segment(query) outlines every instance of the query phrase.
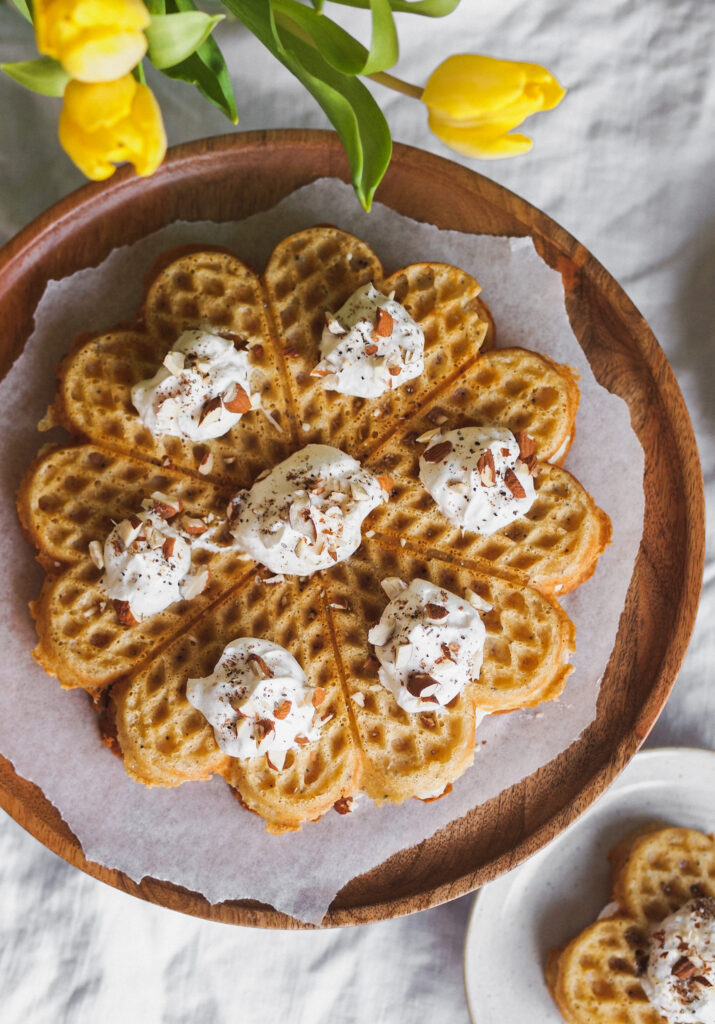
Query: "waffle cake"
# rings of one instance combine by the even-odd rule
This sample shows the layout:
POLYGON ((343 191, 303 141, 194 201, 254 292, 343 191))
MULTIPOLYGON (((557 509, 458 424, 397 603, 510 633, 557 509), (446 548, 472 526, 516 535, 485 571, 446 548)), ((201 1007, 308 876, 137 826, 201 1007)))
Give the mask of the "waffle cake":
POLYGON ((591 573, 610 533, 607 519, 577 481, 559 466, 573 437, 578 391, 572 371, 532 352, 490 349, 495 330, 473 277, 445 264, 416 264, 386 278, 376 255, 359 239, 333 228, 314 228, 290 237, 276 248, 261 278, 224 249, 176 250, 165 255, 154 269, 136 325, 78 340, 58 370, 57 396, 49 419, 70 431, 72 442, 43 450, 28 469, 17 497, 20 521, 48 576, 32 609, 40 639, 34 656, 64 687, 82 687, 108 710, 128 774, 147 785, 172 785, 220 774, 275 833, 296 828, 334 806, 344 811, 361 788, 379 802, 440 796, 473 760, 475 715, 512 710, 558 697, 567 678, 575 631, 553 594, 570 589, 591 573), (350 559, 305 580, 278 578, 237 550, 224 526, 226 507, 235 491, 309 442, 338 446, 379 476, 393 496, 364 522, 362 545, 350 559), (480 595, 487 636, 482 674, 450 706, 419 715, 407 714, 377 681, 366 630, 387 602, 379 584, 386 574, 414 578, 416 573, 456 592, 480 595), (280 771, 261 757, 242 761, 220 752, 207 721, 186 699, 186 681, 210 672, 226 642, 249 635, 271 639, 294 654, 312 686, 326 694, 320 738, 290 753, 280 771), (538 452, 537 497, 531 516, 488 538, 466 542, 410 487, 415 435, 426 423, 485 422, 489 419, 530 435, 538 452), (90 547, 155 491, 183 501, 184 514, 213 522, 212 544, 197 550, 197 562, 209 570, 209 584, 201 594, 127 626, 103 597, 90 547), (219 333, 247 352, 260 402, 225 436, 196 444, 148 432, 132 408, 131 386, 154 373, 180 333, 193 327, 219 333), (326 391, 311 374, 325 317, 367 280, 398 298, 425 331, 425 373, 376 401, 326 391))
POLYGON ((687 828, 663 828, 655 823, 628 836, 610 852, 612 904, 604 911, 607 915, 590 925, 564 946, 550 951, 546 968, 547 986, 567 1024, 605 1024, 617 1021, 627 1024, 667 1024, 667 1020, 650 1001, 642 984, 652 929, 671 913, 678 910, 694 898, 715 896, 715 841, 712 836, 687 828))

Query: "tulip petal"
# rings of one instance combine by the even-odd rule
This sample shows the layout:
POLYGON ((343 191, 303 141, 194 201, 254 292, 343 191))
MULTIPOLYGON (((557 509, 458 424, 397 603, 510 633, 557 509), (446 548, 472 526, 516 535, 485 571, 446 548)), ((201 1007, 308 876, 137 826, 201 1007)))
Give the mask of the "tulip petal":
POLYGON ((431 115, 429 119, 430 129, 441 141, 452 149, 466 156, 481 159, 495 159, 519 155, 527 152, 533 147, 533 140, 521 134, 506 134, 511 125, 462 125, 442 120, 431 115))
POLYGON ((60 114, 58 129, 59 140, 63 148, 82 173, 91 180, 104 180, 114 174, 115 168, 107 159, 105 154, 90 134, 84 132, 68 115, 64 108, 60 114))
POLYGON ((145 29, 150 23, 150 15, 148 9, 141 0, 64 0, 71 4, 73 9, 73 19, 79 27, 90 27, 94 25, 113 26, 119 30, 134 31, 145 29))
POLYGON ((123 32, 92 29, 77 35, 71 44, 64 48, 61 59, 63 65, 72 78, 88 83, 101 82, 111 82, 127 74, 141 61, 147 50, 147 38, 142 32, 123 32))
POLYGON ((128 161, 134 164, 137 173, 144 175, 153 173, 164 158, 167 143, 160 109, 150 89, 145 84, 138 84, 130 74, 113 83, 85 83, 71 81, 66 88, 63 109, 60 117, 59 134, 61 143, 69 155, 86 176, 94 180, 101 180, 113 174, 115 164, 128 161))
POLYGON ((439 65, 429 78, 421 99, 428 107, 443 116, 458 120, 475 115, 475 111, 497 111, 518 101, 522 95, 527 78, 522 65, 517 62, 504 61, 476 55, 465 54, 452 56, 439 65))
POLYGON ((150 15, 142 0, 35 0, 34 6, 36 35, 38 50, 58 60, 72 77, 86 82, 111 81, 129 72, 144 56, 148 45, 143 31, 150 24, 150 15))
POLYGON ((143 142, 141 149, 136 152, 134 163, 137 174, 144 176, 153 174, 164 159, 167 146, 167 140, 159 106, 151 90, 147 86, 139 85, 137 90, 132 109, 132 117, 140 131, 143 142))
POLYGON ((64 109, 72 120, 88 132, 95 132, 103 127, 111 127, 129 116, 138 86, 132 75, 126 75, 116 81, 107 83, 84 83, 72 81, 68 84, 64 94, 64 109))

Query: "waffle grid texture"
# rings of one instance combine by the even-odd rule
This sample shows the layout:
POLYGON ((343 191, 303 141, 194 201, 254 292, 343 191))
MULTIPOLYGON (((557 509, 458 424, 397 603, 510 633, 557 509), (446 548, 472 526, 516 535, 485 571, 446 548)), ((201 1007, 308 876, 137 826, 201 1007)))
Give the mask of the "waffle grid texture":
POLYGON ((479 351, 491 329, 475 280, 444 264, 415 264, 386 278, 375 254, 359 240, 333 228, 315 228, 288 238, 275 249, 262 279, 222 249, 167 253, 156 267, 136 326, 78 340, 59 368, 54 418, 73 434, 73 444, 42 451, 28 470, 17 498, 21 523, 48 575, 34 608, 40 642, 34 654, 66 686, 82 686, 96 697, 107 689, 128 773, 148 785, 172 785, 221 773, 273 832, 296 828, 362 787, 377 801, 437 796, 472 763, 475 711, 507 711, 558 696, 570 670, 566 660, 574 645, 573 626, 550 593, 573 586, 591 572, 607 539, 606 519, 575 479, 557 466, 543 463, 532 518, 487 544, 464 540, 419 496, 409 478, 418 455, 414 440, 426 425, 493 421, 532 434, 539 459, 562 458, 572 437, 578 392, 572 372, 526 350, 479 351), (90 540, 104 541, 112 523, 137 510, 143 498, 157 490, 180 498, 192 514, 222 516, 231 493, 311 441, 339 447, 391 478, 393 499, 364 523, 363 544, 353 558, 302 583, 293 579, 273 581, 267 571, 225 545, 194 556, 211 571, 207 591, 135 626, 122 627, 97 586, 101 574, 88 555, 90 540), (448 708, 413 717, 400 709, 369 668, 367 630, 387 602, 379 585, 384 575, 423 576, 459 592, 474 589, 493 607, 483 615, 488 635, 483 674, 448 708), (278 774, 261 758, 241 763, 222 756, 205 721, 185 700, 185 679, 211 671, 224 645, 239 635, 260 635, 288 647, 327 696, 321 740, 292 754, 278 774), (150 436, 131 409, 131 384, 152 375, 181 331, 197 327, 218 331, 247 349, 266 416, 254 409, 225 437, 198 445, 150 436), (373 403, 326 391, 308 374, 317 361, 323 319, 369 279, 402 302, 425 331, 425 374, 373 403), (208 451, 209 473, 197 472, 208 451))
POLYGON ((649 929, 696 896, 715 896, 715 838, 692 829, 663 827, 653 823, 624 838, 609 854, 611 869, 611 898, 620 905, 618 913, 589 925, 565 946, 550 951, 546 967, 547 985, 564 1019, 570 1024, 665 1024, 665 1019, 650 1004, 640 983, 640 965, 647 950, 649 929))

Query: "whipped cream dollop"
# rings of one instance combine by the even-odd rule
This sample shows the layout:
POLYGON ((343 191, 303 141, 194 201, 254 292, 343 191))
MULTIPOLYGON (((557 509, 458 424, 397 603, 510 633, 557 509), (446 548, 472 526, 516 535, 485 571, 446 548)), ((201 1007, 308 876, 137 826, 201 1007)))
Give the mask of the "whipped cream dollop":
POLYGON ((715 1024, 715 898, 699 897, 692 900, 668 917, 651 932, 647 965, 641 981, 644 990, 654 1008, 674 1024, 715 1024))
POLYGON ((480 674, 486 637, 485 627, 476 608, 466 599, 423 579, 413 579, 408 587, 399 578, 389 577, 382 584, 390 600, 377 624, 369 630, 368 639, 373 643, 380 666, 378 674, 381 684, 392 692, 397 703, 410 713, 432 710, 437 706, 445 706, 480 674))
POLYGON ((224 650, 212 674, 202 678, 192 678, 187 681, 187 697, 190 703, 201 712, 213 728, 216 741, 221 750, 232 758, 247 759, 265 755, 271 767, 279 770, 283 768, 287 751, 318 739, 322 724, 318 709, 325 696, 323 689, 310 687, 301 666, 285 648, 272 642, 256 638, 240 638, 232 641, 224 650))
POLYGON ((420 375, 424 368, 424 333, 401 304, 377 290, 371 282, 358 289, 335 314, 329 314, 320 342, 321 360, 311 373, 320 378, 325 389, 365 398, 375 398, 420 375))
POLYGON ((178 339, 153 378, 139 382, 132 387, 131 398, 141 420, 155 436, 170 435, 198 442, 223 436, 238 422, 243 414, 259 404, 260 396, 250 394, 250 368, 247 351, 238 351, 231 341, 201 330, 187 330, 178 339))
POLYGON ((361 467, 358 461, 336 448, 318 444, 310 444, 274 467, 268 474, 256 481, 250 490, 240 491, 232 500, 228 511, 233 536, 244 551, 276 573, 306 575, 331 566, 350 556, 360 545, 362 524, 367 514, 388 497, 378 479, 361 467))
POLYGON ((204 568, 191 572, 191 540, 167 521, 181 510, 181 502, 172 503, 168 497, 157 492, 141 511, 117 523, 108 535, 102 549, 98 541, 90 542, 90 555, 97 566, 105 570, 99 586, 115 604, 120 621, 128 625, 160 612, 175 602, 190 599, 202 591, 208 582, 208 570, 204 568))
POLYGON ((508 428, 488 426, 460 428, 442 433, 438 428, 421 437, 428 446, 420 458, 419 473, 421 481, 447 519, 463 530, 490 535, 527 513, 536 498, 531 469, 535 464, 533 439, 522 433, 518 440, 508 428))

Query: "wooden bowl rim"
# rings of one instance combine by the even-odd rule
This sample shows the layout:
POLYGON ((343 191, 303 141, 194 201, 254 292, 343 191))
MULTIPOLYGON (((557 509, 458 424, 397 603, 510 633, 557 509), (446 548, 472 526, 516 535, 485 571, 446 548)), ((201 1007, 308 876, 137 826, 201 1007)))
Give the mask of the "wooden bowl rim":
MULTIPOLYGON (((592 279, 596 274, 610 286, 609 304, 633 327, 632 345, 642 367, 647 368, 664 404, 684 475, 692 489, 691 500, 684 511, 687 527, 682 576, 700 591, 705 555, 704 487, 694 434, 681 392, 663 352, 643 317, 615 280, 583 246, 550 217, 504 187, 459 164, 411 146, 396 143, 388 179, 398 165, 416 175, 447 176, 463 190, 501 210, 508 196, 510 215, 518 220, 525 236, 547 239, 583 274, 592 279)), ((209 170, 220 174, 222 163, 245 155, 289 147, 297 156, 317 150, 326 156, 327 168, 313 177, 334 176, 350 181, 341 146, 335 132, 314 130, 273 130, 224 135, 172 147, 161 170, 151 179, 138 179, 129 167, 121 168, 109 181, 84 185, 44 211, 0 249, 0 304, 27 271, 38 248, 49 252, 67 230, 77 231, 97 217, 97 208, 119 207, 140 189, 160 191, 171 187, 175 180, 199 178, 209 170)), ((694 625, 697 601, 683 598, 674 610, 673 631, 648 698, 640 709, 634 728, 620 739, 580 788, 578 799, 567 804, 509 850, 450 881, 404 896, 341 907, 339 892, 320 927, 355 925, 403 915, 455 899, 516 866, 578 819, 631 759, 649 733, 673 686, 694 625)), ((241 900, 210 905, 203 896, 167 881, 145 878, 138 883, 122 873, 86 859, 77 839, 39 788, 16 774, 10 762, 0 755, 0 804, 15 820, 53 852, 90 875, 147 901, 209 919, 260 927, 313 928, 258 901, 241 900)), ((18 337, 11 339, 8 362, 0 368, 2 379, 32 331, 32 317, 28 315, 18 337)), ((107 243, 105 253, 92 262, 78 262, 74 269, 99 263, 114 246, 107 243)), ((267 209, 288 192, 282 192, 260 209, 267 209)), ((549 764, 559 763, 564 751, 549 764)), ((207 219, 197 215, 183 219, 207 219)))

